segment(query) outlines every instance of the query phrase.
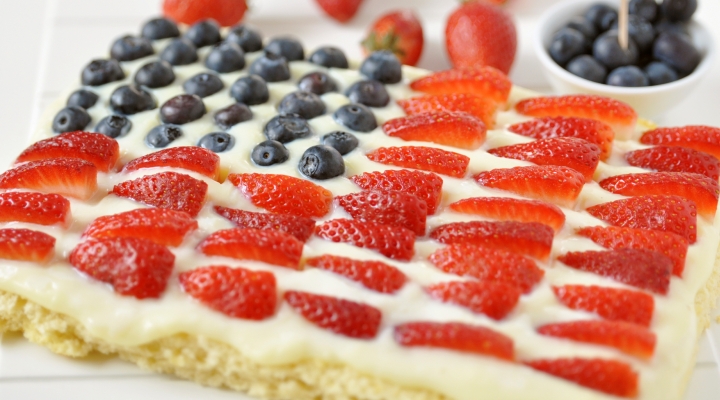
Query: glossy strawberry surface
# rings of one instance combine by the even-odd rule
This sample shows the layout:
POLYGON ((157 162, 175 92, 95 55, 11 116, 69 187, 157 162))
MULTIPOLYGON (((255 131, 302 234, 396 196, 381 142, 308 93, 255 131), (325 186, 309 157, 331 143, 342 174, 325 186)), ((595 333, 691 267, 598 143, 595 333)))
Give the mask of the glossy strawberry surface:
POLYGON ((70 223, 71 209, 70 202, 62 196, 55 194, 47 194, 31 192, 6 192, 0 194, 0 222, 22 222, 33 223, 41 225, 53 225, 58 224, 62 226, 66 226, 70 223))
POLYGON ((198 215, 205 202, 208 185, 203 181, 194 178, 188 175, 174 172, 164 172, 152 175, 147 175, 137 179, 120 183, 113 187, 112 193, 120 197, 124 197, 154 207, 185 212, 194 217, 198 215))
POLYGON ((565 220, 565 215, 560 208, 553 204, 537 200, 532 200, 498 197, 478 197, 463 199, 449 205, 449 209, 456 212, 481 216, 502 221, 535 222, 543 224, 552 227, 556 232, 560 230, 564 224, 565 220))
POLYGON ((201 147, 193 146, 181 146, 167 149, 163 149, 135 159, 124 166, 123 171, 133 171, 146 168, 178 168, 196 172, 215 180, 219 179, 220 165, 220 160, 219 156, 211 151, 201 147))
POLYGON ((629 364, 620 361, 595 358, 560 358, 558 359, 542 359, 525 362, 525 364, 535 369, 595 390, 616 396, 628 398, 635 398, 638 392, 639 380, 638 374, 629 364))
POLYGON ((154 208, 144 208, 97 218, 83 231, 83 236, 96 238, 105 237, 132 237, 150 240, 160 245, 173 246, 179 246, 183 241, 186 235, 198 228, 198 223, 188 214, 182 211, 154 208))
POLYGON ((474 150, 479 148, 485 140, 487 132, 485 124, 479 119, 471 114, 455 112, 438 111, 396 118, 383 124, 382 129, 388 136, 395 137, 408 141, 430 142, 462 149, 474 150))
POLYGON ((559 301, 566 306, 572 309, 592 312, 607 320, 628 322, 648 327, 653 317, 654 309, 654 299, 650 294, 635 290, 597 286, 570 285, 556 286, 552 288, 559 301))
POLYGON ((271 174, 247 173, 249 174, 232 174, 227 177, 233 185, 237 186, 250 201, 257 206, 273 213, 295 215, 301 217, 321 217, 329 213, 332 200, 332 193, 323 187, 306 180, 285 175, 271 174))
POLYGON ((552 203, 564 207, 572 207, 580 193, 585 182, 585 177, 579 172, 567 167, 551 165, 518 167, 503 169, 495 169, 477 174, 474 178, 481 186, 508 191, 526 197, 552 203))
POLYGON ((215 212, 227 219, 240 228, 266 229, 277 230, 292 235, 302 242, 306 242, 314 232, 315 226, 315 221, 310 218, 283 214, 261 213, 229 208, 220 206, 214 206, 215 212))
POLYGON ((287 291, 283 296, 286 302, 297 312, 314 325, 341 335, 357 339, 372 339, 377 335, 382 317, 381 311, 369 305, 333 297, 298 291, 287 291))
POLYGON ((410 170, 387 170, 380 172, 368 172, 358 175, 353 176, 349 178, 363 190, 373 190, 377 189, 404 192, 412 194, 425 201, 428 215, 434 215, 440 203, 442 195, 443 180, 436 174, 410 170))
POLYGON ((385 263, 377 261, 368 261, 356 260, 345 257, 329 255, 318 256, 307 260, 306 265, 335 273, 358 282, 368 289, 383 293, 395 293, 404 286, 408 279, 399 269, 385 263))
POLYGON ((513 84, 506 75, 494 67, 474 65, 470 68, 460 69, 453 69, 435 72, 411 82, 410 88, 417 91, 435 95, 456 94, 469 94, 481 96, 494 102, 498 105, 504 105, 507 101, 513 84))
POLYGON ((462 352, 494 357, 500 359, 510 361, 514 359, 514 344, 512 339, 489 328, 460 323, 411 322, 398 325, 394 328, 394 338, 401 346, 410 347, 430 347, 447 349, 462 352))
POLYGON ((316 229, 316 235, 328 241, 346 243, 359 247, 374 250, 387 257, 398 260, 409 261, 414 255, 415 234, 406 228, 369 222, 363 222, 345 219, 333 219, 318 225, 316 229))
POLYGON ((409 230, 420 236, 424 236, 426 229, 427 206, 423 200, 412 194, 397 191, 377 190, 370 190, 336 197, 335 202, 341 207, 355 220, 401 227, 409 230))
POLYGON ((78 158, 92 163, 96 167, 98 171, 107 172, 116 164, 120 154, 119 146, 118 142, 102 134, 78 131, 60 134, 51 138, 39 141, 30 146, 19 155, 16 161, 17 163, 57 158, 78 158))
POLYGON ((197 247, 199 251, 207 255, 223 256, 243 260, 253 260, 290 268, 298 269, 303 248, 303 244, 295 237, 277 230, 256 229, 248 228, 235 228, 214 232, 202 241, 197 247))
POLYGON ((9 228, 7 229, 0 229, 0 259, 22 261, 28 261, 43 264, 48 262, 54 256, 54 248, 56 241, 54 237, 42 232, 35 231, 27 229, 17 229, 9 228))
POLYGON ((469 157, 458 153, 430 147, 416 146, 404 146, 400 147, 382 147, 368 153, 367 156, 370 160, 384 164, 407 168, 418 169, 458 178, 462 178, 466 173, 470 161, 469 157))
POLYGON ((571 137, 583 139, 600 147, 600 160, 605 161, 610 155, 612 151, 612 145, 615 135, 613 129, 608 125, 602 122, 593 119, 572 117, 557 116, 555 117, 547 117, 535 118, 529 121, 519 123, 512 125, 507 128, 510 132, 537 139, 542 139, 562 137, 571 137))

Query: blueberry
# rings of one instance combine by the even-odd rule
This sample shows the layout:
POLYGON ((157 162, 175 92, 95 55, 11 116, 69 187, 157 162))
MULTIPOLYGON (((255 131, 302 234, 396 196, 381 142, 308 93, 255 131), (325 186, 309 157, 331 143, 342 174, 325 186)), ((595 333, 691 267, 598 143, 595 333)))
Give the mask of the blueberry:
POLYGON ((132 129, 132 123, 127 117, 119 115, 111 115, 102 119, 95 128, 95 132, 99 133, 112 138, 116 138, 124 136, 132 129))
POLYGON ((333 116, 337 123, 357 132, 369 132, 378 127, 375 116, 369 108, 361 104, 352 104, 352 103, 343 106, 336 110, 333 116))
POLYGON ((285 81, 290 79, 290 73, 287 61, 284 57, 276 55, 275 53, 266 53, 254 61, 249 68, 249 73, 258 75, 268 82, 276 82, 285 81))
POLYGON ((665 32, 672 32, 685 35, 689 37, 690 36, 690 32, 686 24, 682 22, 672 22, 666 19, 662 19, 654 25, 655 30, 658 35, 665 32))
POLYGON ((325 145, 329 146, 337 150, 341 155, 345 155, 353 150, 358 146, 359 142, 356 136, 355 136, 350 133, 342 131, 335 131, 325 135, 321 139, 321 143, 325 145))
POLYGON ((118 87, 111 95, 110 100, 111 109, 119 114, 130 115, 145 111, 154 109, 157 105, 154 99, 149 93, 137 86, 133 85, 126 85, 118 87))
POLYGON ((385 50, 373 52, 370 56, 365 59, 361 65, 360 72, 367 77, 371 79, 376 80, 382 83, 391 84, 400 82, 402 78, 402 65, 397 57, 392 52, 385 50))
POLYGON ((334 92, 338 90, 337 84, 325 73, 321 71, 317 71, 304 75, 298 82, 298 86, 300 90, 320 95, 330 92, 334 92))
POLYGON ((582 78, 598 83, 605 83, 607 75, 607 69, 590 55, 580 55, 571 60, 565 68, 571 73, 582 78))
POLYGON ((311 135, 312 131, 307 121, 301 118, 293 116, 276 116, 267 123, 264 129, 265 136, 269 139, 278 141, 282 143, 287 143, 297 139, 304 138, 311 135))
POLYGON ((610 70, 623 66, 635 64, 638 59, 638 53, 637 46, 631 38, 628 39, 629 44, 628 49, 624 49, 619 45, 618 32, 615 30, 611 30, 599 36, 596 40, 593 46, 593 56, 610 70))
POLYGON ((670 32, 666 32, 659 35, 654 44, 653 49, 653 55, 655 59, 664 62, 681 74, 689 74, 697 67, 700 62, 700 54, 691 41, 690 38, 682 34, 670 32))
POLYGON ((147 21, 142 28, 141 35, 143 37, 152 40, 156 40, 177 37, 181 36, 179 30, 176 24, 172 21, 165 18, 157 18, 147 21))
POLYGON ((288 94, 279 102, 278 111, 281 116, 295 115, 301 118, 308 119, 312 119, 325 113, 326 107, 323 101, 315 94, 309 92, 299 91, 288 94))
POLYGON ((344 174, 345 170, 344 161, 341 154, 335 149, 329 146, 323 145, 317 145, 309 148, 305 151, 298 165, 300 172, 310 178, 321 180, 330 179, 344 174))
POLYGON ((217 125, 224 129, 228 129, 237 124, 252 119, 253 114, 247 105, 240 103, 235 103, 218 111, 215 115, 214 119, 217 125))
POLYGON ((218 44, 222 39, 220 33, 220 26, 213 20, 202 20, 192 25, 185 33, 184 37, 191 41, 197 48, 218 44))
POLYGON ((224 87, 224 83, 216 74, 210 73, 199 73, 188 80, 183 84, 183 88, 186 93, 196 95, 202 98, 210 96, 221 91, 224 87))
POLYGON ((338 48, 337 47, 326 47, 322 47, 318 49, 309 56, 309 62, 329 68, 342 68, 347 69, 349 66, 347 59, 343 51, 338 48))
POLYGON ((82 84, 88 86, 99 86, 107 83, 121 80, 125 78, 125 74, 120 66, 119 62, 113 59, 107 60, 94 60, 83 69, 81 77, 82 84))
POLYGON ((625 87, 641 87, 648 86, 649 82, 647 77, 640 68, 630 65, 632 66, 623 66, 611 71, 607 78, 606 82, 608 85, 625 87))
POLYGON ((172 66, 166 61, 160 60, 143 65, 135 74, 134 81, 136 84, 150 88, 158 88, 170 85, 176 79, 172 66))
POLYGON ((552 59, 561 66, 563 66, 573 58, 586 52, 587 46, 587 38, 580 32, 572 28, 565 27, 558 31, 554 36, 549 48, 549 53, 552 59))
POLYGON ((126 35, 116 40, 112 45, 110 53, 112 58, 121 61, 132 61, 154 54, 154 50, 150 40, 145 38, 126 35))
POLYGON ((259 75, 249 75, 240 78, 233 84, 230 90, 230 94, 237 102, 246 104, 247 105, 257 105, 265 103, 269 100, 269 91, 266 82, 259 75))
POLYGON ((91 121, 90 115, 82 108, 74 106, 70 106, 65 108, 64 108, 58 112, 53 121, 52 126, 53 131, 57 133, 62 133, 83 130, 91 121))
POLYGON ((660 6, 663 14, 669 21, 689 21, 696 10, 698 6, 697 0, 663 0, 660 6))
POLYGON ((594 24, 587 19, 582 16, 575 16, 568 22, 567 27, 577 30, 584 35, 586 39, 592 41, 598 36, 598 32, 594 24))
POLYGON ((619 18, 617 12, 613 10, 612 12, 609 12, 605 14, 602 18, 600 24, 600 28, 602 32, 610 30, 612 26, 616 24, 619 18))
MULTIPOLYGON (((646 52, 651 49, 655 38, 655 30, 652 24, 635 15, 629 15, 628 24, 628 33, 637 46, 639 51, 642 53, 646 52)), ((614 23, 613 29, 618 29, 618 23, 614 23)))
POLYGON ((183 38, 178 38, 171 41, 160 54, 160 58, 174 66, 187 65, 194 63, 198 60, 197 49, 191 41, 183 38))
POLYGON ((656 0, 630 0, 629 5, 629 11, 630 15, 635 15, 651 23, 655 21, 657 17, 659 12, 658 5, 656 0))
POLYGON ((596 28, 600 29, 601 32, 605 30, 602 27, 602 21, 605 17, 608 14, 617 13, 613 8, 605 4, 599 3, 595 4, 588 9, 585 14, 585 18, 591 22, 596 28))
POLYGON ((246 65, 243 50, 235 43, 226 42, 220 44, 210 52, 205 61, 205 66, 214 71, 221 73, 225 73, 237 71, 243 69, 246 65))
POLYGON ((87 110, 96 104, 99 98, 99 95, 87 90, 81 89, 72 93, 69 97, 67 101, 67 106, 74 106, 82 108, 87 110))
POLYGON ((273 38, 265 47, 266 53, 272 53, 283 57, 288 61, 298 61, 304 59, 304 50, 302 44, 296 39, 288 37, 273 38))
POLYGON ((145 138, 146 145, 152 148, 162 148, 166 147, 175 140, 182 136, 183 132, 179 126, 171 125, 161 125, 152 129, 145 138))
POLYGON ((346 96, 350 99, 351 102, 365 105, 371 107, 384 107, 389 103, 390 98, 383 84, 378 81, 372 80, 365 80, 354 83, 346 92, 346 96))
POLYGON ((243 25, 239 25, 232 28, 225 40, 227 42, 236 44, 246 52, 253 52, 261 50, 263 48, 262 37, 258 32, 243 25))
POLYGON ((252 151, 251 158, 256 165, 263 166, 269 166, 287 161, 289 157, 289 152, 285 146, 280 142, 273 140, 267 140, 255 146, 252 151))
POLYGON ((228 133, 222 132, 218 132, 214 133, 211 133, 204 136, 199 140, 197 145, 217 153, 228 151, 234 147, 235 141, 234 137, 228 133))
POLYGON ((183 94, 174 97, 165 102, 161 107, 160 112, 161 121, 166 124, 180 125, 194 121, 200 118, 206 113, 206 109, 202 100, 199 96, 191 94, 183 94))
POLYGON ((646 66, 644 70, 646 74, 651 85, 659 85, 672 82, 678 80, 678 75, 676 71, 666 64, 662 62, 655 61, 650 63, 646 66))

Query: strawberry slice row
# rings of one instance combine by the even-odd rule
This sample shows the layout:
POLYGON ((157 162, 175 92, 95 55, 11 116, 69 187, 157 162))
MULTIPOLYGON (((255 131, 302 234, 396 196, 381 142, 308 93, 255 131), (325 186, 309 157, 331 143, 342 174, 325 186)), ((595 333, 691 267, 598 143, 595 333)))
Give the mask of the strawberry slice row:
POLYGON ((411 170, 387 170, 380 172, 368 172, 358 175, 352 176, 350 179, 363 190, 367 191, 374 190, 386 190, 409 193, 416 196, 424 201, 427 207, 427 215, 431 215, 435 214, 440 204, 442 196, 443 179, 436 174, 411 170))
POLYGON ((396 137, 406 141, 415 141, 428 142, 470 150, 478 149, 486 140, 487 128, 481 119, 467 113, 440 111, 436 112, 418 114, 389 120, 381 127, 387 136, 396 137))
POLYGON ((219 180, 220 176, 220 159, 218 155, 207 149, 195 146, 181 146, 161 150, 142 156, 131 161, 124 166, 123 171, 128 172, 148 168, 177 168, 186 170, 196 172, 215 180, 219 180))
POLYGON ((676 127, 658 128, 644 133, 640 139, 641 143, 646 144, 666 146, 678 146, 695 150, 709 154, 720 160, 720 128, 705 126, 686 126, 684 127, 676 127))
POLYGON ((493 102, 499 107, 506 104, 512 88, 512 83, 505 74, 494 68, 487 66, 482 66, 477 68, 457 69, 452 69, 433 73, 425 77, 413 81, 410 85, 411 89, 433 95, 468 94, 479 96, 493 102))
POLYGON ((431 147, 413 146, 403 146, 401 147, 381 147, 367 154, 367 157, 371 160, 382 164, 422 170, 436 173, 462 179, 465 175, 471 158, 464 155, 431 147))
POLYGON ((709 154, 689 148, 676 146, 660 146, 651 148, 633 151, 626 153, 625 158, 629 165, 654 170, 661 172, 682 172, 700 174, 704 175, 713 180, 717 181, 720 177, 720 160, 709 154))
POLYGON ((387 190, 370 190, 336 197, 334 201, 354 219, 361 222, 370 222, 408 229, 418 236, 424 236, 426 229, 427 206, 423 200, 412 194, 403 192, 387 190))
POLYGON ((478 197, 476 198, 469 198, 458 201, 449 205, 449 208, 453 211, 461 213, 481 216, 502 221, 535 222, 550 226, 556 233, 562 228, 565 222, 565 216, 561 209, 553 204, 538 200, 530 200, 510 198, 492 197, 478 197))
POLYGON ((556 359, 540 359, 524 362, 528 366, 537 370, 575 383, 582 386, 612 395, 627 398, 634 398, 638 395, 639 378, 638 374, 629 364, 620 361, 597 358, 560 358, 556 359))
POLYGON ((53 256, 56 240, 54 237, 44 233, 27 229, 0 229, 0 259, 20 261, 26 261, 43 264, 47 263, 53 256))
POLYGON ((301 217, 293 215, 264 213, 253 212, 219 206, 215 206, 214 209, 216 213, 230 221, 239 228, 266 229, 277 230, 291 235, 304 243, 313 235, 315 228, 315 222, 312 218, 301 217))
POLYGON ((155 208, 147 208, 145 209, 138 209, 113 215, 103 216, 96 219, 84 230, 83 237, 101 238, 106 237, 131 237, 148 240, 163 246, 179 246, 187 235, 198 228, 198 223, 186 212, 155 208))
POLYGON ((404 286, 408 279, 399 269, 385 263, 377 261, 361 261, 339 256, 329 255, 322 255, 322 256, 311 258, 307 260, 306 265, 338 274, 357 282, 361 283, 364 287, 378 292, 391 294, 397 292, 404 286))
POLYGON ((194 178, 188 175, 174 172, 165 172, 146 176, 123 182, 114 186, 111 193, 117 196, 127 198, 154 207, 185 212, 191 216, 196 217, 205 203, 208 186, 206 182, 194 178))
POLYGON ((571 309, 592 312, 607 320, 627 322, 649 327, 654 311, 654 299, 650 294, 633 290, 596 286, 566 285, 558 287, 553 287, 553 291, 560 302, 571 309))
POLYGON ((276 230, 245 228, 234 228, 214 232, 203 240, 196 248, 207 256, 222 256, 242 260, 252 260, 293 269, 299 269, 303 247, 303 243, 292 235, 276 230))
POLYGON ((347 243, 359 247, 374 250, 385 256, 396 260, 405 261, 411 260, 414 254, 415 234, 410 230, 400 227, 369 222, 363 222, 346 219, 335 219, 323 223, 317 226, 315 234, 323 239, 334 242, 347 243))
POLYGON ((33 223, 41 225, 55 225, 68 226, 71 220, 70 202, 65 198, 56 194, 46 194, 30 192, 6 192, 0 194, 0 222, 22 222, 33 223))
POLYGON ((449 94, 429 95, 415 97, 396 101, 408 115, 414 115, 442 111, 467 113, 482 120, 486 127, 490 129, 494 128, 496 115, 498 108, 498 103, 494 101, 476 94, 456 93, 449 94))
POLYGON ((612 347, 630 355, 646 360, 651 358, 654 353, 656 342, 656 335, 646 328, 636 324, 618 321, 575 321, 570 322, 546 324, 536 330, 542 335, 551 336, 580 342, 612 347))
POLYGON ((52 193, 84 200, 88 199, 93 196, 97 189, 97 169, 93 163, 77 158, 65 158, 51 158, 27 162, 5 172, 0 175, 0 189, 28 189, 46 193, 52 193))
POLYGON ((83 160, 93 164, 98 171, 107 172, 113 168, 120 156, 119 144, 113 139, 101 134, 77 131, 65 133, 35 143, 22 152, 15 163, 38 161, 59 158, 70 158, 83 160))
POLYGON ((475 313, 486 315, 496 320, 501 320, 514 309, 522 293, 519 288, 512 285, 500 282, 486 281, 457 281, 435 284, 426 288, 427 293, 432 297, 443 302, 452 303, 466 308, 475 313))

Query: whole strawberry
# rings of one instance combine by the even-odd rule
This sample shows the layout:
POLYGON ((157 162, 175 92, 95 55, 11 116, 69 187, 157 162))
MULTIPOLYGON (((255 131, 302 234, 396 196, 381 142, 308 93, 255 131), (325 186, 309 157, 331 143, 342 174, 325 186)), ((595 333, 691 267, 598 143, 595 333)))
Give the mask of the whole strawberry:
POLYGON ((517 47, 517 32, 511 15, 500 7, 483 1, 474 1, 463 4, 449 17, 446 27, 446 48, 451 61, 455 68, 477 67, 483 65, 488 65, 496 68, 507 74, 513 64, 517 47))
POLYGON ((231 26, 241 21, 247 9, 246 0, 163 0, 163 11, 164 15, 178 22, 186 24, 192 24, 201 20, 208 19, 213 19, 223 26, 231 26))
POLYGON ((357 12, 363 0, 316 0, 317 4, 322 8, 325 13, 339 22, 344 23, 352 19, 357 12))
POLYGON ((385 14, 375 21, 371 27, 367 36, 362 43, 363 50, 366 55, 379 50, 388 50, 394 53, 403 64, 412 66, 416 65, 422 53, 424 42, 422 25, 415 14, 410 10, 401 10, 385 14))

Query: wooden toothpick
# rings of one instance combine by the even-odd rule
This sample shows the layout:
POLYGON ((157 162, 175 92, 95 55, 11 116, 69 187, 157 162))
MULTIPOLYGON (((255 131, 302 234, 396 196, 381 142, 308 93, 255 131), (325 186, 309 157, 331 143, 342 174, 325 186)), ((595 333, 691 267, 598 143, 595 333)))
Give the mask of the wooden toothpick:
POLYGON ((629 0, 621 0, 621 4, 620 4, 618 25, 619 29, 619 43, 623 50, 627 50, 629 45, 628 21, 629 9, 629 0))

